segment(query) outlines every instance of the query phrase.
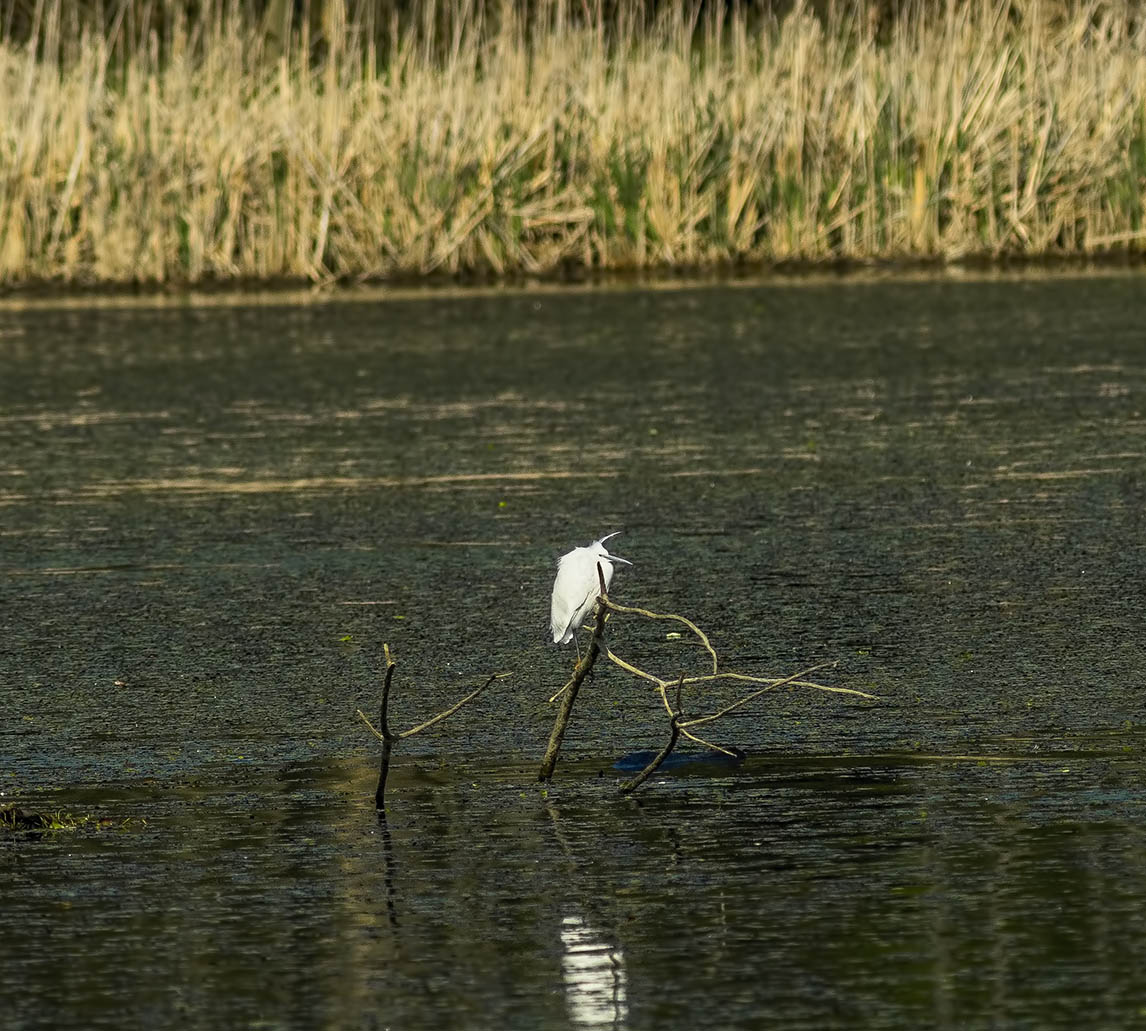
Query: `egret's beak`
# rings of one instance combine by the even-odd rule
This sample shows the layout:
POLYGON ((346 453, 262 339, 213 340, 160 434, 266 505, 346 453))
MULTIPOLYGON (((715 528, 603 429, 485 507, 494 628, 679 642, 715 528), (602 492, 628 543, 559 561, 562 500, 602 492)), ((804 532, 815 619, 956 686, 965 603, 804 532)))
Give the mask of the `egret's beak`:
POLYGON ((615 563, 621 563, 630 565, 634 565, 631 561, 616 555, 608 554, 608 561, 615 563))

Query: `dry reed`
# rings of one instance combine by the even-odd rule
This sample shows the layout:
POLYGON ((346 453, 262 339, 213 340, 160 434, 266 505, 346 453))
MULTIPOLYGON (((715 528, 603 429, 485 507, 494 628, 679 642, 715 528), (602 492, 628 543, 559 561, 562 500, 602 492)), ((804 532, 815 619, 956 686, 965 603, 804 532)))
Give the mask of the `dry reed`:
POLYGON ((194 25, 174 18, 162 33, 141 31, 131 47, 102 31, 69 32, 61 0, 41 4, 32 41, 0 40, 0 282, 168 282, 287 277, 319 281, 444 273, 543 274, 569 264, 613 268, 804 260, 1076 254, 1141 250, 1146 236, 1146 22, 1128 0, 1087 0, 1067 8, 1031 0, 976 0, 903 16, 883 31, 861 5, 819 19, 799 5, 784 17, 693 17, 683 0, 650 23, 621 15, 607 27, 567 16, 565 7, 461 4, 450 37, 435 35, 433 17, 395 30, 382 50, 346 16, 343 0, 328 0, 315 38, 304 25, 285 44, 223 0, 204 0, 194 25))

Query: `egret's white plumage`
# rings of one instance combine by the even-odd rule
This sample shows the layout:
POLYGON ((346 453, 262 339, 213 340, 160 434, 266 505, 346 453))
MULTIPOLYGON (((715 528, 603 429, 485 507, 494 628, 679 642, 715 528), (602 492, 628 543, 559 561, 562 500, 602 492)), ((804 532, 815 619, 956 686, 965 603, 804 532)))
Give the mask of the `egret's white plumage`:
POLYGON ((551 627, 554 643, 565 644, 570 640, 592 611, 600 594, 600 586, 596 567, 599 562, 607 591, 611 582, 615 563, 632 564, 629 560, 610 554, 604 546, 606 541, 617 535, 620 531, 603 537, 584 547, 578 547, 561 557, 553 589, 551 607, 551 627))

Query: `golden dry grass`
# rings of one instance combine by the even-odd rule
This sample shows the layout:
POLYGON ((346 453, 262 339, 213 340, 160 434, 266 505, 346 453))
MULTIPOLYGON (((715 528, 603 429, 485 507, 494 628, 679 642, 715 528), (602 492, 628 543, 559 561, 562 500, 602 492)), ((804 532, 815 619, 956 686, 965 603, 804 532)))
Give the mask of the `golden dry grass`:
POLYGON ((186 282, 243 277, 364 278, 470 270, 541 275, 570 262, 606 268, 758 261, 1070 254, 1141 250, 1146 239, 1146 23, 1125 0, 1053 8, 1036 1, 973 0, 930 15, 905 15, 880 38, 862 7, 820 20, 800 6, 780 20, 692 23, 683 5, 649 25, 578 26, 554 7, 526 22, 507 5, 488 18, 481 7, 465 7, 453 38, 432 40, 424 27, 401 28, 380 58, 337 0, 326 3, 321 51, 299 32, 281 54, 261 28, 206 2, 201 23, 175 26, 126 50, 98 33, 66 34, 54 0, 30 44, 0 40, 0 282, 186 282))

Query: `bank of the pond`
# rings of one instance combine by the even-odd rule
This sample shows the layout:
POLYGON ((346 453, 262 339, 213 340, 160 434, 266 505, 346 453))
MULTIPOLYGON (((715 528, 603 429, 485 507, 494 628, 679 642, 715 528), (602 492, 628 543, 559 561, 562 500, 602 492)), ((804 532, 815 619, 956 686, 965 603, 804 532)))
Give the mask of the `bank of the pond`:
POLYGON ((1138 255, 1146 238, 1146 24, 1126 2, 1058 6, 986 0, 903 18, 883 29, 858 9, 822 20, 799 7, 781 20, 691 20, 682 4, 650 28, 580 27, 549 7, 525 19, 468 6, 448 47, 417 26, 401 30, 382 58, 337 3, 329 3, 321 47, 298 33, 283 51, 265 30, 210 2, 195 25, 175 21, 131 48, 97 33, 70 33, 65 5, 55 0, 31 43, 0 42, 0 285, 405 280, 421 276, 569 277, 583 270, 698 269, 755 265, 1138 255))

